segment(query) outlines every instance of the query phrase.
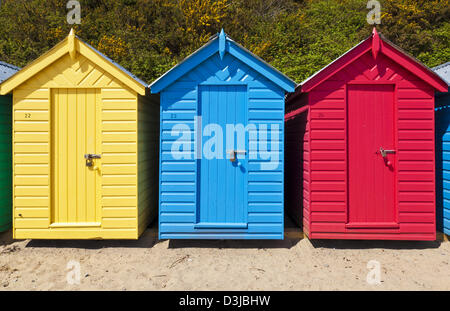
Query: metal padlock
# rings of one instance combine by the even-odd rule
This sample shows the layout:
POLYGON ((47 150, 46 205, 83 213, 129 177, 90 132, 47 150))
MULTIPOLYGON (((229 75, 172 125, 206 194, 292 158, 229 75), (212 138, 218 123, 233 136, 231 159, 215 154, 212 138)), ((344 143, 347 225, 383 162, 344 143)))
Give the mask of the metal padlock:
POLYGON ((230 160, 231 162, 235 162, 237 159, 237 154, 244 154, 244 155, 248 152, 241 150, 231 150, 230 153, 230 160))
POLYGON ((86 166, 88 167, 92 167, 94 165, 93 160, 96 159, 100 159, 101 157, 101 155, 95 154, 85 154, 84 157, 86 160, 86 166))

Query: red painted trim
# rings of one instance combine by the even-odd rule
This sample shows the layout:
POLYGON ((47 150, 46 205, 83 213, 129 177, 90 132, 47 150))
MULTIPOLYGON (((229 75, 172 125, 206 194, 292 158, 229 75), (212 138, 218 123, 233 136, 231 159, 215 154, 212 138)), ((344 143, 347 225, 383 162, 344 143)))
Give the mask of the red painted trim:
POLYGON ((312 235, 312 216, 311 218, 312 210, 312 186, 311 188, 312 182, 312 144, 311 123, 311 98, 308 93, 308 97, 307 99, 309 104, 307 105, 308 107, 308 118, 307 116, 308 124, 308 128, 309 144, 308 148, 309 156, 309 179, 308 184, 309 182, 308 202, 309 206, 308 215, 308 230, 312 235))
MULTIPOLYGON (((433 165, 432 164, 433 172, 433 188, 432 186, 433 192, 433 207, 434 205, 433 212, 433 223, 435 231, 434 230, 435 239, 436 237, 436 137, 434 134, 432 138, 433 144, 432 143, 433 149, 433 155, 432 159, 433 165)), ((433 113, 432 116, 432 127, 433 133, 436 133, 435 124, 436 126, 435 119, 435 113, 433 113)), ((433 100, 432 98, 433 103, 432 107, 435 107, 435 95, 433 91, 433 100)))
MULTIPOLYGON (((416 122, 416 116, 422 117, 416 113, 411 116, 405 112, 409 106, 409 102, 417 101, 422 109, 428 109, 430 101, 435 101, 434 94, 435 88, 430 83, 434 81, 439 84, 439 80, 422 65, 387 41, 386 43, 382 42, 383 48, 375 63, 380 64, 387 64, 388 71, 384 73, 383 79, 393 78, 393 80, 371 80, 372 74, 366 81, 348 81, 360 66, 359 62, 367 62, 371 68, 373 61, 370 51, 371 47, 363 43, 330 65, 303 85, 302 88, 311 87, 312 92, 308 94, 307 104, 308 108, 302 107, 290 112, 291 115, 308 110, 309 157, 310 157, 308 173, 310 178, 308 182, 309 192, 305 198, 303 208, 303 223, 310 239, 354 239, 377 240, 435 240, 436 236, 435 219, 436 211, 435 166, 435 138, 427 138, 426 142, 415 145, 404 141, 409 140, 407 130, 421 130, 421 126, 434 129, 435 115, 416 122), (348 90, 350 85, 389 85, 393 90, 393 149, 397 150, 405 144, 402 156, 399 152, 392 160, 395 166, 394 177, 394 217, 388 219, 389 223, 372 224, 351 224, 347 226, 349 219, 348 209, 349 197, 348 186, 349 182, 348 157, 349 148, 348 143, 349 132, 348 123, 348 90), (312 177, 315 171, 312 166, 319 164, 312 159, 314 154, 312 150, 314 131, 311 127, 311 116, 312 106, 324 100, 339 101, 333 97, 329 97, 322 91, 323 99, 311 101, 311 95, 324 88, 323 83, 329 81, 331 77, 344 68, 349 69, 354 65, 356 70, 351 70, 341 77, 344 93, 338 96, 344 100, 344 114, 345 122, 342 127, 344 131, 345 155, 345 173, 340 180, 345 180, 346 188, 341 188, 344 195, 345 207, 342 211, 346 215, 340 214, 338 223, 334 218, 327 219, 322 216, 319 221, 315 221, 311 216, 315 210, 312 192, 312 177), (426 179, 426 186, 433 188, 426 191, 426 203, 427 215, 423 222, 417 223, 405 219, 406 213, 414 213, 413 209, 422 210, 421 199, 416 200, 415 195, 408 185, 403 184, 403 178, 406 182, 422 178, 426 179), (415 168, 408 164, 411 169, 402 166, 407 162, 406 157, 418 162, 427 161, 427 168, 430 164, 433 155, 432 171, 424 173, 415 173, 415 168), (411 155, 410 151, 419 150, 426 145, 426 155, 411 155), (305 204, 309 204, 308 215, 305 209, 305 204), (412 173, 411 178, 406 175, 408 171, 412 173), (433 224, 429 218, 433 215, 433 224), (399 128, 406 130, 399 133, 399 128), (398 119, 402 116, 406 121, 398 119), (429 146, 430 142, 434 147, 429 146), (314 82, 318 83, 315 87, 314 82)), ((331 83, 327 92, 335 96, 338 86, 342 91, 342 85, 331 83)), ((289 98, 288 103, 302 95, 299 89, 293 96, 289 98)), ((329 120, 330 124, 336 125, 335 120, 329 120)), ((343 159, 340 153, 338 159, 343 159)), ((421 162, 416 167, 420 169, 421 162)), ((322 126, 327 126, 325 121, 322 126)))
POLYGON ((308 110, 308 105, 303 106, 295 110, 291 111, 285 115, 285 121, 288 121, 303 113, 308 110))
POLYGON ((394 222, 390 223, 351 223, 345 225, 346 228, 353 229, 397 229, 401 226, 397 223, 394 222))
POLYGON ((350 223, 349 222, 349 190, 348 192, 349 184, 349 164, 348 160, 349 156, 348 139, 348 91, 348 84, 344 85, 344 108, 345 126, 344 130, 345 147, 345 170, 346 168, 345 177, 345 210, 345 214, 346 224, 350 223))
POLYGON ((307 237, 312 240, 317 239, 330 239, 337 240, 335 239, 348 240, 397 240, 420 241, 436 241, 436 234, 420 234, 416 233, 406 234, 390 234, 376 233, 372 234, 348 233, 312 233, 307 237))
POLYGON ((399 195, 398 191, 399 187, 398 183, 399 183, 398 175, 399 159, 398 152, 395 156, 394 187, 394 196, 393 200, 394 204, 395 222, 389 223, 350 223, 349 216, 349 189, 350 185, 349 180, 349 165, 348 160, 349 156, 348 139, 348 85, 388 85, 394 87, 393 98, 393 116, 394 146, 394 150, 398 151, 398 121, 399 123, 398 114, 398 86, 397 82, 387 81, 378 81, 374 80, 368 81, 357 81, 351 80, 344 87, 344 97, 345 107, 344 105, 345 113, 344 112, 345 120, 345 155, 346 153, 345 162, 346 173, 345 176, 345 185, 346 183, 345 192, 345 217, 346 221, 345 226, 345 233, 355 233, 355 229, 400 229, 399 218, 399 200, 398 202, 399 195))
MULTIPOLYGON (((379 37, 380 43, 379 41, 380 51, 378 52, 385 55, 408 71, 412 73, 435 89, 441 92, 448 92, 448 84, 438 76, 429 71, 416 61, 410 57, 389 44, 379 37)), ((370 50, 373 52, 373 35, 361 43, 348 53, 343 55, 325 68, 300 87, 296 92, 309 92, 316 87, 328 79, 337 72, 355 61, 370 50)))
POLYGON ((369 39, 361 43, 353 50, 347 54, 345 54, 338 59, 327 68, 326 68, 308 81, 305 84, 301 85, 300 92, 310 92, 314 88, 323 82, 327 80, 338 71, 350 64, 360 57, 366 53, 371 49, 370 44, 369 39))
POLYGON ((380 40, 379 34, 378 33, 375 27, 373 29, 372 51, 372 54, 374 59, 376 60, 379 53, 381 49, 380 40))
POLYGON ((399 136, 398 138, 399 130, 399 125, 398 127, 399 119, 398 115, 399 109, 398 102, 399 104, 398 95, 398 85, 396 82, 394 85, 394 92, 393 97, 394 95, 393 103, 394 125, 393 129, 394 131, 394 150, 396 150, 395 159, 394 183, 394 187, 395 187, 394 191, 395 213, 395 220, 398 225, 399 223, 399 195, 400 197, 399 190, 399 152, 398 154, 399 146, 399 136))
POLYGON ((382 53, 388 57, 408 71, 412 73, 435 89, 441 92, 448 92, 448 84, 440 78, 433 75, 425 69, 417 62, 382 40, 381 42, 382 46, 382 53))
POLYGON ((383 85, 394 85, 398 82, 394 81, 380 80, 371 80, 359 81, 353 80, 346 83, 349 85, 365 85, 369 84, 374 85, 372 84, 383 85))

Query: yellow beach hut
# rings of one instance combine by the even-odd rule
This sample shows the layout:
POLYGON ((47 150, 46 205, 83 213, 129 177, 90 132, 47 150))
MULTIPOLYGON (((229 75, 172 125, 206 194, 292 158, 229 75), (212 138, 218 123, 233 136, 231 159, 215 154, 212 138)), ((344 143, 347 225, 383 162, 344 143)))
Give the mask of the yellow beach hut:
POLYGON ((13 93, 13 236, 17 239, 137 239, 156 215, 158 198, 159 98, 148 94, 145 83, 77 37, 72 30, 69 36, 49 51, 0 85, 0 94, 13 93))

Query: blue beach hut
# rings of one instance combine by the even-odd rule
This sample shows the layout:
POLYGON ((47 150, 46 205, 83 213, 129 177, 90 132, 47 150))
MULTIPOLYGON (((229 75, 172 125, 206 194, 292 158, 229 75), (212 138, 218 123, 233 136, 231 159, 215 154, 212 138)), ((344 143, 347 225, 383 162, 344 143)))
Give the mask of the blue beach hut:
MULTIPOLYGON (((437 220, 438 230, 450 236, 450 93, 437 93, 435 99, 436 109, 435 107, 436 131, 436 168, 437 204, 437 220)), ((432 69, 450 84, 450 61, 432 69)))
POLYGON ((159 238, 164 239, 284 239, 284 119, 285 93, 294 91, 296 83, 231 39, 222 30, 205 45, 151 84, 151 93, 160 93, 160 178, 159 201, 159 238))

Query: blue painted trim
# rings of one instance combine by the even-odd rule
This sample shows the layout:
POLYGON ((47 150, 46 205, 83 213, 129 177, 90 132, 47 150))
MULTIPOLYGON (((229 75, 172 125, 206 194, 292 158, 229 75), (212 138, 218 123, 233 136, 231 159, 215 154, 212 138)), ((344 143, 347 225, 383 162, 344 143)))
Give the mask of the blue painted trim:
POLYGON ((450 212, 448 203, 450 199, 450 193, 448 189, 450 180, 448 170, 449 158, 448 160, 449 152, 450 120, 450 94, 437 92, 435 100, 435 127, 436 161, 436 203, 437 229, 450 236, 450 212))
POLYGON ((254 55, 249 52, 245 50, 234 42, 229 42, 229 47, 228 52, 248 66, 256 71, 274 83, 287 92, 295 92, 296 83, 290 79, 286 77, 280 72, 267 64, 254 55))
POLYGON ((205 61, 210 57, 216 53, 229 53, 268 79, 281 88, 286 92, 295 92, 296 83, 252 53, 230 39, 224 34, 224 38, 220 36, 216 36, 214 39, 192 54, 183 61, 168 71, 166 73, 149 85, 151 93, 159 93, 173 83, 178 79, 205 61), (223 48, 220 41, 220 40, 225 40, 223 48))
MULTIPOLYGON (((282 224, 283 232, 285 229, 285 198, 286 192, 284 189, 285 185, 285 162, 286 164, 285 158, 286 152, 285 148, 286 144, 286 135, 285 122, 282 122, 281 125, 280 131, 280 135, 282 135, 282 142, 279 147, 281 155, 282 155, 281 159, 279 159, 282 163, 281 171, 282 170, 283 189, 282 193, 283 193, 281 200, 282 200, 282 204, 283 208, 281 212, 282 214, 282 224)), ((283 115, 286 115, 286 105, 282 105, 283 113, 283 115)), ((284 240, 284 234, 283 236, 282 240, 283 238, 284 240)))
POLYGON ((218 44, 213 44, 217 40, 213 40, 207 44, 193 54, 192 54, 182 62, 171 69, 151 84, 149 86, 152 93, 159 93, 173 83, 178 79, 199 65, 218 51, 218 44))
MULTIPOLYGON (((201 187, 200 186, 200 177, 199 170, 201 166, 201 162, 203 155, 203 135, 202 137, 203 125, 201 124, 197 124, 194 117, 194 147, 195 173, 196 177, 195 182, 195 191, 196 189, 194 204, 195 204, 194 213, 195 214, 194 219, 195 223, 194 226, 200 221, 199 216, 201 187), (197 126, 200 125, 200 128, 197 126)), ((196 103, 195 108, 195 116, 198 117, 200 116, 200 89, 198 85, 195 88, 195 99, 196 103)))
MULTIPOLYGON (((161 184, 163 170, 162 169, 162 161, 163 155, 162 157, 163 150, 162 145, 164 140, 162 135, 163 129, 163 121, 162 123, 163 117, 163 105, 161 105, 161 103, 163 103, 165 99, 165 95, 163 92, 161 95, 160 93, 160 123, 159 144, 159 161, 158 192, 158 227, 161 228, 161 212, 162 214, 161 207, 161 200, 162 182, 161 184)), ((158 230, 158 238, 162 240, 161 234, 161 230, 158 230)))
POLYGON ((223 29, 222 29, 219 36, 219 56, 222 61, 225 54, 226 46, 226 35, 223 29))
MULTIPOLYGON (((284 146, 282 142, 284 138, 284 100, 285 90, 266 78, 256 70, 247 65, 231 54, 225 56, 221 66, 233 65, 239 69, 241 65, 249 75, 245 82, 237 81, 219 81, 220 77, 214 78, 213 74, 215 69, 207 65, 213 57, 216 65, 220 62, 219 54, 215 52, 212 56, 184 75, 183 82, 178 78, 175 82, 161 92, 161 124, 160 151, 160 178, 159 201, 160 217, 159 235, 160 239, 230 239, 253 240, 271 239, 282 240, 284 236, 284 211, 283 207, 284 197, 284 146), (280 144, 278 147, 281 166, 274 171, 261 171, 257 167, 259 160, 251 161, 245 156, 246 167, 252 166, 241 189, 245 188, 242 197, 246 208, 245 216, 234 221, 231 226, 218 228, 216 223, 210 228, 203 226, 198 214, 200 189, 201 185, 198 181, 200 176, 200 160, 193 160, 189 159, 171 162, 171 158, 167 153, 174 140, 167 132, 179 120, 188 124, 190 131, 194 129, 193 117, 202 115, 199 110, 200 102, 199 89, 200 85, 211 86, 241 86, 247 90, 245 98, 248 107, 243 110, 239 123, 250 124, 269 124, 274 122, 279 125, 280 144), (274 191, 274 199, 264 191, 269 190, 272 182, 276 183, 274 191), (248 228, 237 228, 232 226, 237 223, 246 223, 248 228), (273 111, 273 116, 266 114, 267 110, 273 111)), ((252 144, 247 136, 246 143, 252 144)), ((204 223, 211 222, 204 218, 204 223)), ((192 147, 188 151, 193 152, 192 147)), ((227 222, 223 220, 216 220, 222 222, 227 222)))
MULTIPOLYGON (((249 179, 249 163, 250 147, 250 143, 249 134, 246 130, 245 145, 246 143, 247 154, 244 159, 244 165, 247 169, 247 173, 245 174, 244 181, 244 197, 245 221, 248 225, 249 221, 248 217, 249 211, 248 189, 249 179)), ((245 108, 245 114, 244 119, 246 123, 245 126, 248 126, 250 123, 249 117, 250 95, 250 89, 248 84, 247 83, 246 88, 245 101, 246 99, 245 108)))
POLYGON ((227 234, 209 233, 200 234, 198 233, 184 233, 180 234, 170 233, 165 233, 161 234, 160 239, 212 239, 216 240, 218 239, 227 240, 231 239, 242 240, 284 240, 284 234, 257 234, 251 235, 244 233, 231 233, 227 234))
POLYGON ((203 82, 198 84, 198 85, 203 86, 247 86, 248 84, 248 82, 244 82, 234 81, 233 82, 225 81, 219 82, 221 81, 217 81, 213 82, 203 82))
POLYGON ((215 230, 223 228, 226 229, 246 229, 248 228, 248 224, 246 223, 198 223, 194 225, 194 228, 199 229, 215 229, 215 230))

